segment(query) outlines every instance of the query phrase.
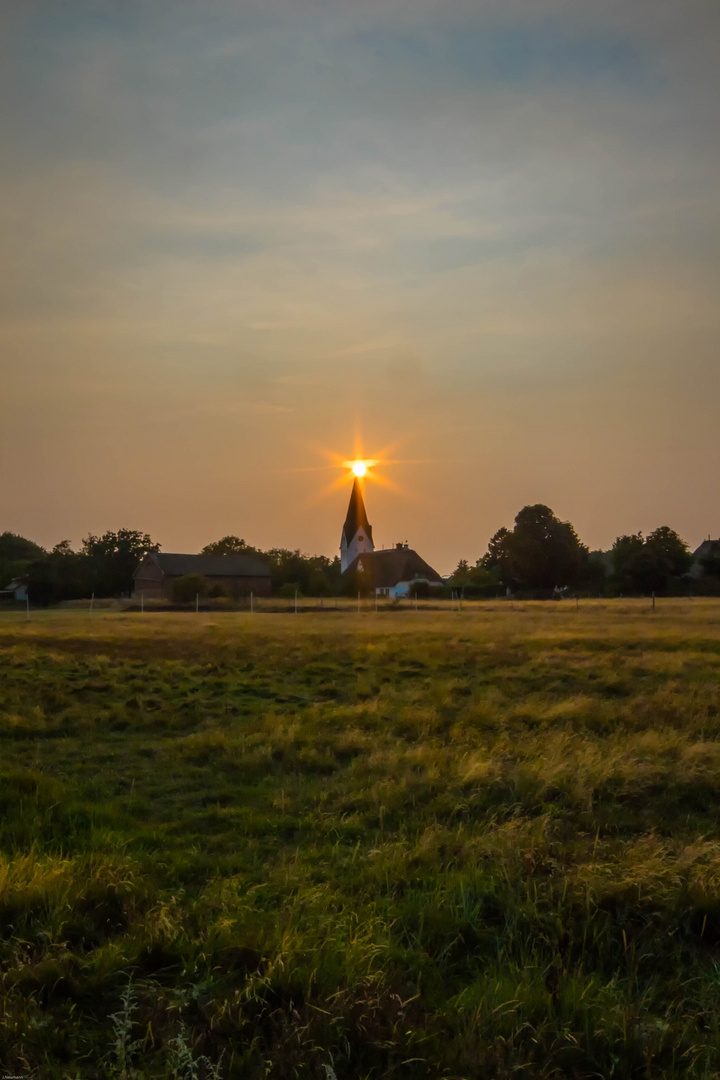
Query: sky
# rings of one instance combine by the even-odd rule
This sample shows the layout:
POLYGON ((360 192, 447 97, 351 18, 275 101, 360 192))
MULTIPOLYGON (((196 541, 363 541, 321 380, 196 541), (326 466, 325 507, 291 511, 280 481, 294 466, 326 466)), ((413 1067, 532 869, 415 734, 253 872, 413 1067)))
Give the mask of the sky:
POLYGON ((133 0, 5 0, 0 7, 0 465, 2 477, 0 527, 49 545, 120 527, 147 530, 165 551, 192 551, 230 532, 259 547, 281 546, 335 555, 351 488, 326 455, 352 459, 359 434, 364 455, 389 459, 376 470, 394 486, 368 482, 365 501, 378 546, 406 540, 442 573, 484 554, 489 537, 528 503, 546 503, 592 548, 608 548, 617 535, 670 524, 691 545, 720 534, 720 8, 713 0, 133 0))

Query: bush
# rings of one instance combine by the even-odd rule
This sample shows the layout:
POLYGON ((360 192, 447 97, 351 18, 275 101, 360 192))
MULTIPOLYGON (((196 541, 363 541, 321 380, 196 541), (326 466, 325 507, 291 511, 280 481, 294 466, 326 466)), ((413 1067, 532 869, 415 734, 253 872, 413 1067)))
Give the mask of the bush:
POLYGON ((203 575, 195 574, 189 574, 181 577, 174 581, 172 587, 172 594, 174 601, 180 603, 193 601, 197 596, 204 597, 208 595, 209 588, 209 584, 207 580, 203 575))
POLYGON ((297 589, 297 595, 300 599, 303 595, 302 591, 296 583, 288 582, 278 588, 275 595, 280 598, 294 599, 297 589))
POLYGON ((207 594, 209 599, 221 599, 229 598, 230 594, 226 587, 221 584, 213 584, 209 589, 207 594))

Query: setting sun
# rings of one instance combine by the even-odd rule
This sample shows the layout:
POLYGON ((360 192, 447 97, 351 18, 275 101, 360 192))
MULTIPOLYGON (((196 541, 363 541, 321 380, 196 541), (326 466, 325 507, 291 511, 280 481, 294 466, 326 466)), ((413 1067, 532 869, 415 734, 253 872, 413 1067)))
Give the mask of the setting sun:
POLYGON ((364 462, 355 462, 352 466, 352 471, 356 477, 362 477, 366 474, 367 468, 364 462))

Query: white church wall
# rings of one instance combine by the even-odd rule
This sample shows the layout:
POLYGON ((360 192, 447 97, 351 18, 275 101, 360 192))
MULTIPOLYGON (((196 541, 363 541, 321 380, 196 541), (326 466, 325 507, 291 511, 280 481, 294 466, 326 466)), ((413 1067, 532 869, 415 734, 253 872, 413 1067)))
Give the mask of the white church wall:
POLYGON ((344 552, 344 535, 341 547, 341 571, 344 571, 354 560, 358 555, 370 553, 374 552, 374 545, 367 535, 364 529, 359 529, 344 552))

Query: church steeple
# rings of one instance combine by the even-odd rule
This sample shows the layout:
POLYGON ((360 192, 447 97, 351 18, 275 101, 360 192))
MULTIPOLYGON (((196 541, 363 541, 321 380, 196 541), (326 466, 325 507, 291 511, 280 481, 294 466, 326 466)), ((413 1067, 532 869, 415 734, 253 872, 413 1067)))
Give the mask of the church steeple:
POLYGON ((344 572, 358 554, 372 552, 374 548, 372 536, 372 528, 368 520, 359 479, 355 478, 350 498, 346 519, 343 527, 341 539, 341 571, 344 572))

